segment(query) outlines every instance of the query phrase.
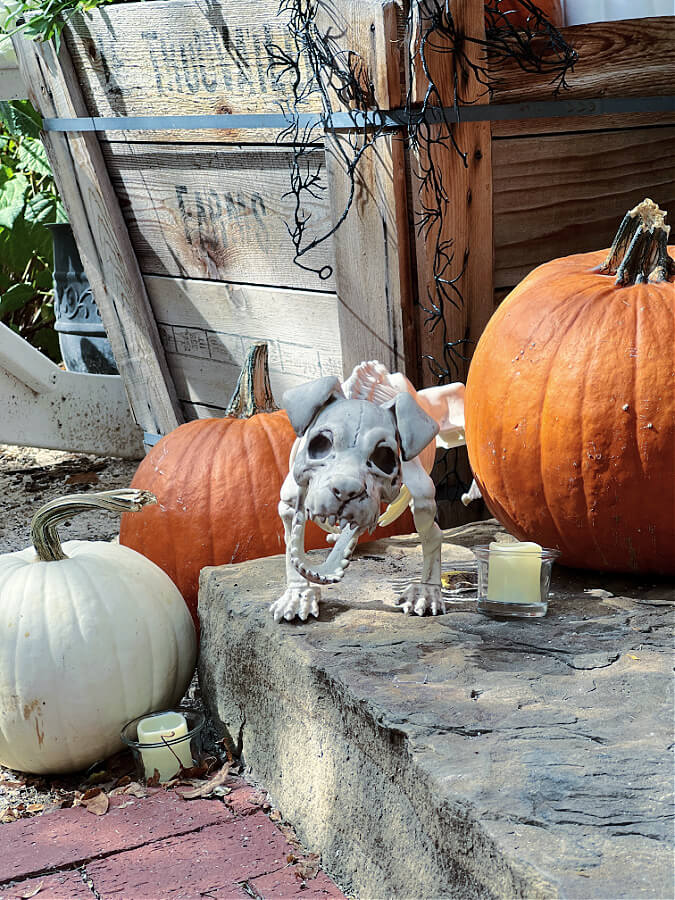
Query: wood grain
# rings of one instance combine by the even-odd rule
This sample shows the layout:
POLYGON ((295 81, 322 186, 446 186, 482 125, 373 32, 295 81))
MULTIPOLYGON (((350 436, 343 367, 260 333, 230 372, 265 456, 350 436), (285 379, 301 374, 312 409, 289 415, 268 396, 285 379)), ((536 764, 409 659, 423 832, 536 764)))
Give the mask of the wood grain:
MULTIPOLYGON (((123 378, 134 419, 147 432, 165 434, 182 421, 182 416, 141 275, 96 136, 92 134, 66 135, 47 131, 43 138, 61 197, 67 209, 87 277, 109 338, 119 371, 123 378)), ((58 59, 52 44, 29 42, 15 35, 13 39, 21 72, 31 100, 43 117, 85 115, 86 110, 68 52, 63 43, 58 59)))
MULTIPOLYGON (((293 199, 287 196, 291 182, 291 154, 287 149, 261 146, 243 148, 218 145, 125 144, 114 142, 101 145, 143 273, 330 290, 334 283, 300 267, 293 262, 294 249, 285 224, 293 219, 293 199)), ((309 198, 303 206, 313 229, 322 232, 330 226, 325 200, 309 198)), ((318 269, 333 262, 330 241, 304 261, 318 269)), ((322 163, 323 151, 313 151, 308 158, 313 165, 322 163)))
MULTIPOLYGON (((279 78, 278 71, 268 71, 270 57, 267 48, 275 45, 292 54, 296 51, 289 33, 287 17, 279 15, 279 0, 249 0, 245 3, 219 0, 200 5, 186 0, 155 0, 151 2, 116 4, 74 17, 66 31, 66 40, 81 82, 83 93, 90 114, 103 116, 216 114, 231 113, 279 113, 291 98, 290 77, 279 78)), ((230 131, 209 132, 127 133, 128 140, 172 140, 211 141, 274 140, 273 133, 264 138, 254 132, 246 135, 230 131)), ((319 112, 322 106, 316 94, 302 104, 302 112, 319 112)))
POLYGON ((337 298, 335 294, 227 284, 205 281, 149 276, 145 281, 162 340, 184 410, 192 417, 214 415, 220 407, 225 408, 249 348, 254 341, 265 340, 268 344, 271 381, 278 404, 287 388, 326 374, 341 374, 342 370, 338 325, 337 298))
POLYGON ((493 145, 495 272, 495 288, 515 286, 534 266, 556 257, 608 247, 625 212, 647 196, 675 215, 675 126, 573 135, 556 135, 495 141, 493 145))
MULTIPOLYGON (((491 139, 489 122, 459 124, 452 129, 456 143, 465 155, 466 163, 448 141, 441 145, 434 142, 444 126, 430 126, 429 156, 441 176, 447 202, 440 207, 443 213, 440 225, 427 230, 417 229, 415 234, 419 305, 418 330, 420 357, 431 357, 443 368, 445 342, 468 339, 469 343, 459 347, 462 355, 470 355, 472 342, 478 339, 493 310, 492 179, 491 139), (434 253, 437 241, 446 244, 452 259, 440 274, 447 280, 455 280, 461 296, 456 306, 444 300, 444 322, 431 329, 428 310, 440 303, 434 276, 434 253)), ((463 65, 436 36, 426 50, 426 61, 439 91, 441 104, 449 106, 454 102, 452 87, 456 75, 463 102, 485 103, 487 98, 469 66, 463 65)), ((472 0, 456 0, 452 10, 456 25, 464 33, 478 37, 484 36, 483 5, 472 0)), ((421 187, 417 174, 427 159, 411 151, 412 193, 415 204, 415 222, 420 223, 426 207, 439 208, 432 193, 421 187)), ((420 378, 425 386, 439 382, 429 365, 424 364, 420 378)), ((450 380, 465 380, 467 366, 457 359, 457 369, 450 373, 450 380)), ((414 75, 418 99, 426 89, 418 68, 414 75)), ((418 35, 423 31, 424 21, 417 28, 418 35)), ((471 54, 473 44, 464 46, 471 54)))
POLYGON ((642 128, 664 125, 675 125, 675 113, 666 114, 640 113, 628 113, 619 115, 585 116, 561 117, 546 119, 495 121, 491 123, 492 139, 500 139, 506 137, 516 137, 533 136, 539 134, 566 133, 577 133, 599 131, 606 131, 612 129, 642 128))
MULTIPOLYGON (((335 270, 344 374, 348 375, 361 360, 377 359, 393 371, 408 371, 416 363, 414 322, 412 310, 404 147, 402 135, 382 135, 361 156, 354 185, 348 172, 351 161, 370 138, 335 134, 326 136, 326 154, 331 208, 334 223, 343 219, 354 187, 354 199, 347 215, 334 236, 335 270)), ((380 0, 345 0, 340 2, 336 28, 345 47, 349 47, 353 66, 357 67, 363 84, 372 84, 373 100, 382 109, 395 108, 401 104, 400 61, 396 40, 402 11, 400 3, 380 0)))
MULTIPOLYGON (((233 363, 201 357, 169 353, 167 357, 173 373, 179 397, 192 407, 208 407, 225 409, 234 390, 241 368, 241 363, 233 363)), ((318 352, 312 348, 305 348, 304 354, 299 353, 294 368, 289 371, 282 371, 270 368, 270 382, 276 401, 280 404, 284 391, 318 377, 330 374, 341 375, 340 371, 330 370, 326 365, 322 366, 318 352)), ((204 410, 206 416, 214 413, 204 410)))
MULTIPOLYGON (((561 98, 575 99, 605 97, 667 95, 672 93, 675 80, 675 16, 657 18, 635 19, 587 24, 561 28, 561 34, 578 53, 578 60, 568 78, 568 89, 561 94, 561 98)), ((489 69, 491 78, 497 81, 491 103, 506 103, 552 99, 551 74, 524 73, 513 60, 496 65, 492 59, 489 69)))
POLYGON ((287 345, 312 346, 326 358, 339 358, 338 302, 335 294, 227 284, 217 282, 148 276, 145 280, 153 311, 158 321, 215 332, 245 341, 264 340, 270 342, 270 364, 281 368, 281 353, 275 353, 273 348, 276 343, 287 345))

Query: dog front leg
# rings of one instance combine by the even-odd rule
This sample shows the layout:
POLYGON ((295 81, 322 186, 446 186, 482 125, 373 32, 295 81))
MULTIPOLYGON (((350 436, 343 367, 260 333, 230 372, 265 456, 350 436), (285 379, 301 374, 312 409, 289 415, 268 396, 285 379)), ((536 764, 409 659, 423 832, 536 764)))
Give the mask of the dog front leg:
POLYGON ((291 562, 290 555, 291 528, 297 502, 298 487, 290 473, 282 486, 278 511, 284 525, 286 552, 286 591, 269 606, 276 623, 284 619, 288 621, 298 617, 305 622, 310 614, 318 618, 319 611, 320 589, 317 585, 311 583, 301 576, 291 562))
POLYGON ((411 504, 415 526, 419 534, 423 553, 423 562, 420 582, 411 584, 406 589, 401 599, 404 614, 423 615, 428 612, 434 615, 445 613, 445 604, 441 592, 441 554, 442 532, 435 520, 436 513, 435 486, 419 460, 416 458, 402 464, 403 481, 410 491, 412 497, 411 504))

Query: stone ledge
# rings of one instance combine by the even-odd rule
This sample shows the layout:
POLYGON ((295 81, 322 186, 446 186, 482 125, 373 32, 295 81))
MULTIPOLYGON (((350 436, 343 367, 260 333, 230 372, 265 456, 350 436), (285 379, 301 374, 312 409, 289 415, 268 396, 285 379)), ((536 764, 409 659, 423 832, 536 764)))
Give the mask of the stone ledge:
MULTIPOLYGON (((308 848, 321 853, 324 866, 346 890, 360 897, 508 897, 651 898, 672 896, 672 765, 667 750, 672 741, 672 683, 670 675, 673 583, 557 570, 549 616, 540 620, 493 620, 476 613, 473 602, 454 604, 446 616, 431 618, 404 617, 395 607, 391 581, 410 576, 422 558, 413 540, 402 538, 369 545, 352 564, 342 584, 326 589, 319 621, 275 625, 266 609, 284 585, 284 563, 281 557, 203 570, 199 606, 202 627, 200 685, 211 711, 308 848), (615 596, 603 597, 583 592, 601 587, 615 596)), ((444 545, 444 563, 471 555, 466 547, 490 540, 491 526, 478 522, 444 545)))

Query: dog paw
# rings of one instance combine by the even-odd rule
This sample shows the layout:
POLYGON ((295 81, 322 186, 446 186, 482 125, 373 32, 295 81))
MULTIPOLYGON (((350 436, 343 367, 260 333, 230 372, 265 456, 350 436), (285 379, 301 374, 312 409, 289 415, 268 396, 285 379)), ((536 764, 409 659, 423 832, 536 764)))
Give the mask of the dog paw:
POLYGON ((442 597, 440 585, 415 583, 407 586, 401 597, 399 604, 406 615, 414 614, 420 616, 427 614, 438 615, 446 613, 445 601, 442 597))
POLYGON ((318 618, 319 612, 320 588, 312 584, 305 587, 288 587, 282 596, 270 605, 269 609, 276 623, 283 619, 290 621, 298 616, 304 622, 310 614, 318 618))

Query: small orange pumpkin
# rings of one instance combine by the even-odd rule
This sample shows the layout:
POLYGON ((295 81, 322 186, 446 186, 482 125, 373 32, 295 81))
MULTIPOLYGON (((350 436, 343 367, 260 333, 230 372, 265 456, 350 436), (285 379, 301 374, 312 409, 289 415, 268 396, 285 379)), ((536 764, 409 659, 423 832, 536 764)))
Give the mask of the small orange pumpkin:
POLYGON ((675 262, 668 256, 666 215, 647 199, 626 215, 611 249, 554 260, 532 271, 500 305, 480 338, 470 367, 466 392, 466 437, 470 463, 490 511, 517 537, 562 550, 562 563, 600 570, 675 573, 675 262))
MULTIPOLYGON (((178 427, 160 440, 141 463, 133 478, 132 487, 142 486, 157 497, 158 503, 121 519, 120 542, 152 560, 170 576, 182 594, 198 627, 197 608, 199 571, 205 566, 239 562, 285 552, 283 525, 277 511, 281 486, 288 472, 289 455, 296 436, 285 412, 276 408, 269 383, 266 343, 251 348, 225 418, 198 419, 178 427)), ((377 529, 367 540, 415 531, 409 511, 391 526, 377 529)), ((307 528, 307 549, 326 548, 326 534, 311 521, 307 528)))

